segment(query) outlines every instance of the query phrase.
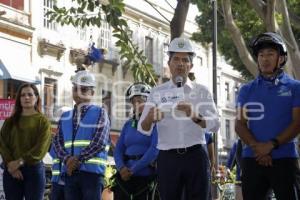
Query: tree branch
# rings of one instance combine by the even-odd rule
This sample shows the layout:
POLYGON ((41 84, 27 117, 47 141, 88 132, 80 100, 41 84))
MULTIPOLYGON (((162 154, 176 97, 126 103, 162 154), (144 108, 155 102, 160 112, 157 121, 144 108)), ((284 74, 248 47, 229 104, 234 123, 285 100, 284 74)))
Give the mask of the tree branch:
POLYGON ((267 2, 265 16, 263 21, 264 21, 267 31, 274 32, 276 31, 276 27, 278 27, 276 22, 275 15, 275 8, 276 0, 268 0, 267 2))
POLYGON ((253 59, 246 46, 245 42, 239 29, 235 23, 232 14, 231 5, 231 1, 229 0, 223 0, 222 2, 222 6, 224 15, 225 25, 228 30, 235 45, 239 54, 240 58, 247 69, 253 76, 256 76, 257 72, 257 67, 256 63, 253 59))
POLYGON ((276 30, 275 13, 275 6, 276 0, 269 0, 265 2, 266 1, 260 0, 248 0, 248 2, 251 6, 256 12, 263 21, 265 25, 267 30, 270 31, 274 32, 276 30))
POLYGON ((170 23, 169 19, 164 16, 155 6, 152 6, 154 5, 147 0, 144 1, 147 3, 160 15, 169 23, 170 23))
POLYGON ((248 0, 248 2, 251 6, 252 7, 253 7, 256 12, 256 14, 257 12, 259 16, 262 20, 264 17, 264 9, 266 5, 264 1, 260 0, 248 0))
MULTIPOLYGON (((290 60, 291 58, 292 63, 300 63, 300 54, 297 42, 295 38, 294 34, 292 30, 287 7, 286 0, 278 0, 277 3, 277 9, 282 15, 284 20, 280 28, 282 34, 285 42, 287 45, 289 56, 290 60)), ((300 78, 300 69, 299 65, 290 66, 290 64, 288 67, 293 69, 293 74, 294 74, 296 78, 300 78)))
POLYGON ((291 11, 289 11, 289 14, 290 20, 294 26, 300 29, 300 17, 293 12, 291 11))

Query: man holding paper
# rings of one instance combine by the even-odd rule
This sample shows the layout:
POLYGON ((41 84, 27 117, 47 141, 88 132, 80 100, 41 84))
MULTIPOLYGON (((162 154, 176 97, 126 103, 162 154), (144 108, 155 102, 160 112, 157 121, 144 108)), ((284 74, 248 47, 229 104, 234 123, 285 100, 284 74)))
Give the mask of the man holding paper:
POLYGON ((185 38, 176 38, 169 44, 169 59, 168 63, 172 77, 170 81, 156 87, 151 91, 138 125, 138 130, 145 135, 150 135, 155 123, 157 124, 158 134, 158 145, 159 153, 157 162, 158 172, 158 180, 160 193, 162 200, 180 200, 184 188, 186 200, 204 200, 208 199, 210 181, 209 160, 205 148, 206 143, 205 136, 205 131, 217 132, 219 128, 219 120, 217 110, 210 93, 205 86, 192 82, 187 78, 190 71, 193 66, 192 61, 195 54, 190 41, 185 38))

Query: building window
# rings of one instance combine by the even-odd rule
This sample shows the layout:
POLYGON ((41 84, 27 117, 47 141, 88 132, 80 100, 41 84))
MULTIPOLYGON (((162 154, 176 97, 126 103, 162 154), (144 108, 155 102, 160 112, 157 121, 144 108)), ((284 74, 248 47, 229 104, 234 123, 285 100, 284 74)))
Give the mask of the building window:
POLYGON ((87 41, 87 29, 85 26, 84 28, 80 27, 78 28, 77 29, 77 34, 80 40, 87 41))
POLYGON ((203 66, 203 61, 202 57, 198 56, 196 58, 196 63, 195 61, 196 66, 203 66))
POLYGON ((149 63, 153 64, 153 39, 149 37, 145 37, 145 55, 147 58, 149 63))
POLYGON ((4 98, 11 99, 15 99, 16 97, 17 91, 19 87, 23 82, 24 84, 24 82, 16 80, 8 80, 7 83, 7 91, 5 96, 4 94, 4 98))
POLYGON ((57 31, 57 23, 55 21, 51 22, 50 21, 50 16, 45 16, 45 14, 49 11, 53 11, 53 8, 56 4, 56 0, 44 0, 44 19, 43 26, 48 29, 57 31))
POLYGON ((227 140, 230 140, 230 127, 231 129, 230 124, 230 120, 226 119, 225 122, 225 135, 227 140))
POLYGON ((225 93, 227 101, 231 100, 230 99, 230 94, 229 87, 229 83, 227 82, 225 82, 225 93))
POLYGON ((108 49, 110 47, 111 35, 111 31, 110 26, 107 22, 102 20, 101 22, 100 33, 100 43, 99 41, 100 48, 103 48, 108 49))
POLYGON ((133 39, 133 31, 128 28, 127 30, 126 28, 126 32, 127 34, 129 39, 133 39))
POLYGON ((13 8, 20 10, 24 10, 24 0, 0 0, 0 3, 4 4, 13 8))
POLYGON ((45 115, 50 119, 53 119, 54 117, 54 112, 56 108, 57 86, 57 80, 48 78, 45 78, 44 89, 44 107, 43 105, 45 115))
POLYGON ((239 91, 239 87, 237 86, 236 85, 234 90, 235 96, 235 100, 237 100, 238 95, 239 91))
POLYGON ((168 67, 168 60, 169 58, 168 53, 168 49, 169 45, 166 43, 164 43, 163 46, 163 67, 168 67))

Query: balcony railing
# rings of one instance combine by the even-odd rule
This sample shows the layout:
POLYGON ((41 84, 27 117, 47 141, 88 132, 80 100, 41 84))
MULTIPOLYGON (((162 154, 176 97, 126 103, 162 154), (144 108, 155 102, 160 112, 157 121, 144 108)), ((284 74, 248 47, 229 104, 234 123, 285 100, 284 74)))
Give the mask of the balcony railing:
POLYGON ((0 19, 0 27, 14 32, 22 35, 31 36, 34 30, 35 29, 31 26, 30 17, 30 13, 25 12, 5 5, 0 3, 0 14, 1 12, 0 19))
POLYGON ((118 49, 113 47, 109 47, 106 54, 104 55, 104 59, 102 63, 100 63, 100 72, 102 72, 102 69, 104 65, 102 64, 105 63, 106 63, 112 66, 112 73, 114 74, 116 72, 117 68, 120 64, 120 58, 119 54, 118 49))
POLYGON ((108 52, 104 55, 104 59, 109 62, 119 65, 120 61, 119 50, 117 48, 113 47, 109 47, 108 50, 108 52))
POLYGON ((0 11, 6 12, 4 13, 6 14, 2 14, 1 17, 2 18, 6 19, 13 23, 20 25, 26 26, 30 26, 30 14, 20 10, 10 7, 0 3, 0 11))

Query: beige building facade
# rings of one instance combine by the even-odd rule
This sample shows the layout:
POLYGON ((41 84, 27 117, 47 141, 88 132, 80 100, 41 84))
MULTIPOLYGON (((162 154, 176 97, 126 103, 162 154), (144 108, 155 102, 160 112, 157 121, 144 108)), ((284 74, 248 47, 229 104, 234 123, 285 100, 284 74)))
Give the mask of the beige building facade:
MULTIPOLYGON (((116 38, 113 38, 111 27, 103 21, 101 28, 92 27, 76 28, 69 26, 62 26, 49 20, 45 15, 47 11, 52 10, 54 5, 63 6, 70 6, 72 1, 42 0, 44 1, 22 0, 11 1, 5 0, 0 0, 0 99, 13 99, 17 87, 23 82, 32 82, 38 85, 43 103, 43 111, 50 119, 54 119, 57 110, 62 106, 73 107, 71 92, 72 86, 70 80, 71 76, 75 74, 76 66, 76 59, 86 51, 90 43, 94 41, 98 48, 104 48, 108 50, 103 62, 95 64, 88 69, 97 76, 97 85, 95 99, 96 104, 105 106, 110 115, 113 134, 117 134, 121 129, 125 120, 129 117, 129 107, 126 103, 124 97, 125 90, 134 81, 131 72, 124 65, 118 54, 118 50, 115 46, 116 38)), ((150 0, 146 1, 124 0, 126 6, 124 16, 131 30, 129 33, 132 39, 144 52, 159 78, 159 83, 167 80, 170 76, 167 63, 168 59, 167 52, 170 36, 169 22, 172 19, 177 0, 150 0)), ((223 147, 230 147, 235 137, 234 128, 234 101, 237 89, 243 81, 239 73, 226 64, 222 58, 218 56, 218 109, 223 123, 219 133, 219 146, 221 151, 223 147)), ((196 53, 193 70, 197 82, 205 85, 212 91, 213 84, 212 71, 212 57, 210 48, 205 48, 194 42, 196 53)), ((194 19, 198 13, 196 7, 191 4, 183 36, 188 37, 198 29, 194 19)))

